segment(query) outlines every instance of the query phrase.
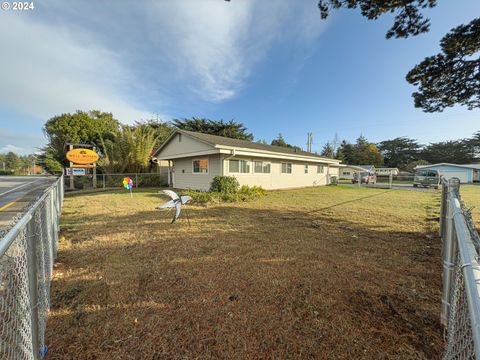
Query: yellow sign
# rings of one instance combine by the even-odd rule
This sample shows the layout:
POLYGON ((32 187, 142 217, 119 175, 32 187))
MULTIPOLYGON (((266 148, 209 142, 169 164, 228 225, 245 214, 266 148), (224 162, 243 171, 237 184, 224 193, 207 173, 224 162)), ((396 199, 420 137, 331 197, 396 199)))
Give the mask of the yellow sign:
POLYGON ((80 164, 90 164, 96 162, 99 158, 98 154, 95 152, 91 150, 82 148, 79 148, 68 151, 66 154, 66 158, 73 163, 80 164))

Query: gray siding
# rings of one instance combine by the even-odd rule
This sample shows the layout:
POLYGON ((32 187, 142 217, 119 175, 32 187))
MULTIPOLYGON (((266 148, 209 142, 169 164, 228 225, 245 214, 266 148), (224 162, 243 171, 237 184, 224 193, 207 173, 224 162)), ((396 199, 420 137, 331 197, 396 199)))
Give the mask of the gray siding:
POLYGON ((173 160, 174 182, 174 187, 180 189, 209 190, 212 181, 215 176, 221 175, 221 160, 220 154, 214 155, 192 157, 177 159, 173 160), (209 159, 209 170, 208 174, 199 174, 193 173, 193 159, 209 159))
POLYGON ((164 158, 179 156, 187 156, 196 152, 203 151, 214 150, 214 146, 204 143, 200 141, 184 135, 177 133, 161 151, 161 157, 164 158))

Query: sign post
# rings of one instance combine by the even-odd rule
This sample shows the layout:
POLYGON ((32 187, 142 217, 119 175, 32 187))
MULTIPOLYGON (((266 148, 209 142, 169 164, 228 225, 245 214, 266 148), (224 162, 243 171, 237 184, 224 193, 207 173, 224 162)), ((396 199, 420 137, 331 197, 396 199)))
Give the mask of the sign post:
MULTIPOLYGON (((74 180, 73 173, 70 173, 70 189, 73 190, 74 190, 75 186, 74 188, 74 180)), ((70 144, 69 147, 69 152, 73 150, 73 145, 70 144)), ((73 166, 73 162, 71 160, 70 162, 70 168, 74 167, 73 166)))
POLYGON ((93 188, 96 188, 97 184, 96 173, 96 163, 99 158, 98 154, 96 152, 96 147, 91 145, 77 144, 69 144, 69 150, 66 155, 66 157, 70 163, 70 189, 74 190, 74 183, 73 176, 85 176, 87 172, 86 168, 91 168, 93 176, 93 188), (87 149, 84 147, 90 147, 94 150, 87 149), (79 146, 80 148, 74 149, 74 146, 79 146))
MULTIPOLYGON (((93 188, 96 188, 97 186, 97 180, 96 167, 96 163, 97 162, 93 163, 93 188)), ((93 150, 96 154, 96 148, 94 145, 93 150)))

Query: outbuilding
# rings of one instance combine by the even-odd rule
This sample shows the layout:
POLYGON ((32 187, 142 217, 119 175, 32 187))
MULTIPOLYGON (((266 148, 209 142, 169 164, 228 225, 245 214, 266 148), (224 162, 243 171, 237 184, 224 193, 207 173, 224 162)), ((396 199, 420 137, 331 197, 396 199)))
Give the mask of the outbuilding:
POLYGON ((480 164, 463 164, 441 163, 437 163, 439 164, 420 165, 415 168, 416 170, 423 169, 429 169, 438 171, 440 175, 446 178, 447 180, 453 177, 459 178, 462 183, 469 183, 476 182, 480 181, 480 164))
POLYGON ((384 167, 386 168, 376 168, 376 170, 375 171, 378 176, 388 176, 392 175, 393 176, 397 176, 399 173, 399 169, 397 168, 388 168, 384 167))
POLYGON ((351 180, 354 178, 354 174, 359 173, 357 172, 364 173, 375 174, 375 166, 373 165, 350 165, 342 164, 340 169, 339 172, 339 178, 345 180, 351 180))
POLYGON ((292 148, 267 145, 248 141, 182 130, 176 130, 171 135, 153 155, 160 161, 167 160, 169 164, 169 184, 174 187, 182 189, 209 190, 212 181, 215 176, 235 176, 241 185, 260 186, 266 189, 280 189, 326 185, 331 183, 334 177, 338 180, 340 161, 292 148))

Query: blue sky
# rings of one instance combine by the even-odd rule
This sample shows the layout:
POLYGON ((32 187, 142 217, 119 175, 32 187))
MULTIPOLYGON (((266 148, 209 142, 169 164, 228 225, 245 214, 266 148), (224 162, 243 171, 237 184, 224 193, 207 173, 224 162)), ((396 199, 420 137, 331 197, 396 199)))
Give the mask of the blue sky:
POLYGON ((244 122, 257 139, 271 140, 281 132, 288 142, 304 147, 308 131, 313 133, 315 151, 335 136, 352 141, 360 134, 375 142, 400 136, 409 136, 423 143, 467 137, 480 129, 480 112, 459 107, 430 115, 414 108, 411 94, 415 89, 405 81, 405 73, 426 56, 438 53, 440 38, 454 26, 467 22, 480 13, 480 1, 474 0, 440 1, 437 7, 426 12, 432 21, 431 32, 414 38, 385 40, 385 34, 393 20, 388 14, 377 21, 367 21, 356 11, 335 11, 327 21, 320 20, 316 0, 292 1, 217 0, 149 1, 78 1, 42 0, 35 3, 35 10, 25 13, 0 11, 0 152, 12 150, 22 153, 32 152, 45 143, 41 128, 47 119, 59 113, 93 109, 112 112, 123 123, 160 116, 163 120, 193 116, 244 122))

